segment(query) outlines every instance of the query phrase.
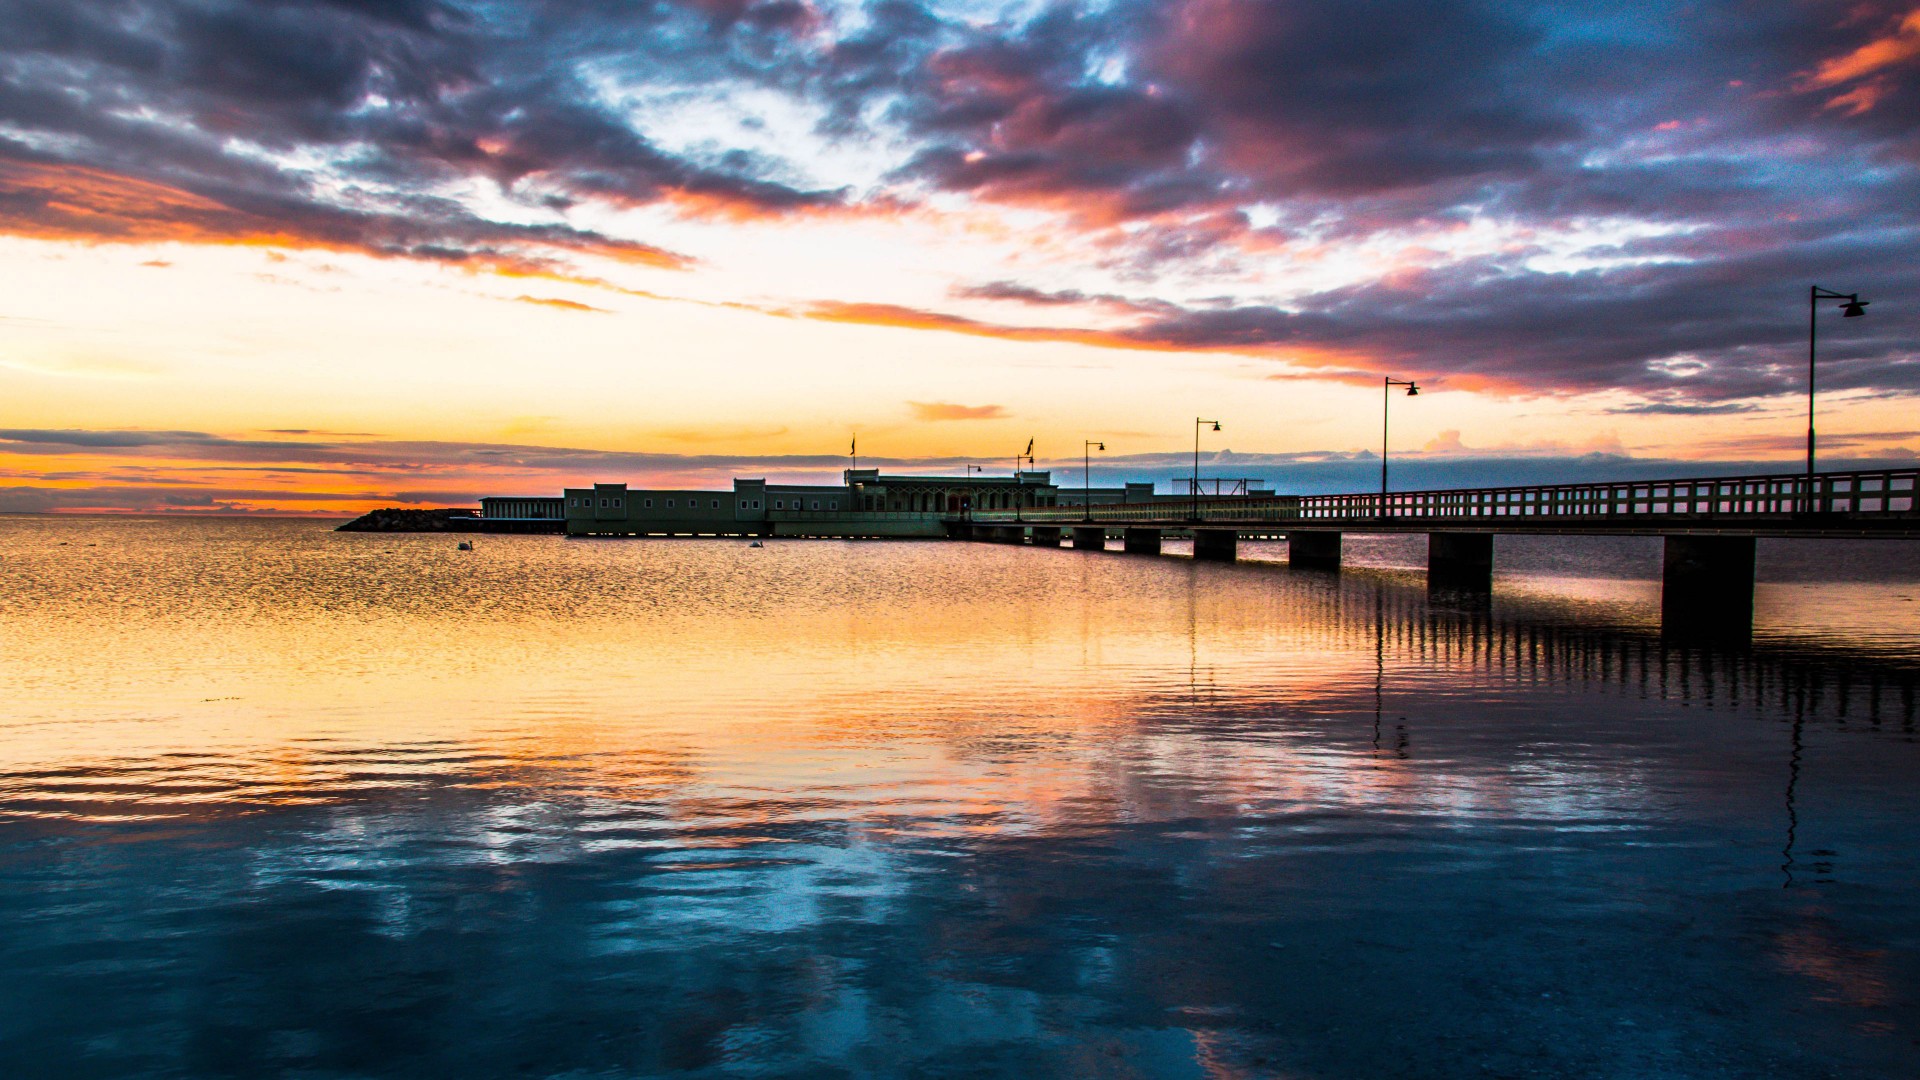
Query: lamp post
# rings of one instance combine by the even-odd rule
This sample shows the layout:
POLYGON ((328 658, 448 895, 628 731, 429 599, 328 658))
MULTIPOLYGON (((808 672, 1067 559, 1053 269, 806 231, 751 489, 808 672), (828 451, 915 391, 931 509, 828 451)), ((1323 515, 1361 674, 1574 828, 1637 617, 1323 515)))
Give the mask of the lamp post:
POLYGON ((1815 349, 1817 325, 1817 305, 1819 300, 1824 299, 1845 301, 1840 306, 1844 318, 1861 317, 1868 302, 1860 300, 1858 294, 1843 294, 1814 285, 1809 288, 1809 361, 1808 394, 1809 400, 1807 442, 1806 484, 1807 498, 1806 507, 1809 512, 1814 511, 1815 459, 1815 349))
POLYGON ((1013 477, 1015 481, 1015 488, 1012 496, 1016 513, 1016 521, 1021 520, 1024 489, 1024 483, 1021 472, 1020 463, 1024 460, 1031 466, 1034 460, 1031 453, 1034 441, 1030 439, 1027 450, 1016 455, 1013 460, 1014 466, 1013 477))
POLYGON ((1200 437, 1203 426, 1211 423, 1214 432, 1222 430, 1219 420, 1195 419, 1195 438, 1191 487, 1191 519, 1196 522, 1200 521, 1198 505, 1199 497, 1198 474, 1200 437))
POLYGON ((1387 506, 1388 482, 1388 418, 1391 388, 1395 386, 1404 386, 1409 397, 1418 395, 1419 389, 1416 382, 1399 380, 1383 376, 1383 429, 1382 440, 1380 517, 1388 517, 1387 506))
POLYGON ((1084 440, 1083 452, 1083 519, 1091 522, 1090 481, 1090 454, 1093 448, 1105 452, 1104 441, 1084 440))
POLYGON ((976 492, 971 486, 971 479, 975 474, 984 472, 984 466, 970 463, 966 465, 966 475, 968 480, 965 510, 968 518, 970 519, 974 508, 976 492))

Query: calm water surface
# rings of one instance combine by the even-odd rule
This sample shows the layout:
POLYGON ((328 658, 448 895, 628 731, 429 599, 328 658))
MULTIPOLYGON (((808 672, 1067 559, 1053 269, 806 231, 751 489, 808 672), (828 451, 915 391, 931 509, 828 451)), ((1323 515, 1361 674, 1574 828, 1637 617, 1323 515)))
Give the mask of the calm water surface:
POLYGON ((1502 540, 1493 602, 1426 597, 1419 540, 1350 538, 1344 575, 1291 571, 1281 545, 1252 545, 1242 565, 937 543, 568 541, 558 537, 484 537, 466 554, 449 537, 336 534, 312 523, 10 517, 0 519, 0 1068, 6 1077, 299 1076, 1906 1077, 1920 1076, 1920 546, 1763 543, 1755 645, 1731 652, 1660 639, 1656 540, 1502 540))

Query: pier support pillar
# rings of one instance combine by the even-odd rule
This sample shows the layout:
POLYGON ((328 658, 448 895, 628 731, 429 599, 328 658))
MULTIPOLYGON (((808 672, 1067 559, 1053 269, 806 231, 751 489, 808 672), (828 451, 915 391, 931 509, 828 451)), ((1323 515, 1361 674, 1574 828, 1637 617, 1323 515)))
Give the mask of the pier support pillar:
POLYGON ((1072 545, 1077 550, 1082 549, 1104 551, 1106 544, 1106 530, 1104 526, 1077 526, 1071 529, 1072 545))
POLYGON ((1018 545, 1025 543, 1025 526, 1001 526, 996 528, 996 541, 1001 543, 1018 545))
POLYGON ((1663 633, 1677 636, 1743 640, 1751 638, 1754 591, 1756 543, 1754 537, 1700 535, 1670 535, 1665 538, 1662 591, 1663 633))
POLYGON ((1230 529, 1194 529, 1193 534, 1193 557, 1197 560, 1233 562, 1237 557, 1237 531, 1230 529))
POLYGON ((1490 533, 1437 532, 1428 534, 1428 589, 1482 593, 1491 591, 1494 539, 1490 533))
POLYGON ((1049 547, 1056 548, 1060 546, 1062 541, 1063 529, 1056 527, 1050 527, 1034 526, 1031 531, 1033 545, 1037 547, 1049 547))
POLYGON ((1130 527, 1123 530, 1123 548, 1127 553, 1159 554, 1161 549, 1161 530, 1152 528, 1134 528, 1130 527))
POLYGON ((1296 567, 1318 569, 1339 569, 1341 561, 1341 533, 1332 531, 1292 531, 1287 534, 1290 564, 1296 567))

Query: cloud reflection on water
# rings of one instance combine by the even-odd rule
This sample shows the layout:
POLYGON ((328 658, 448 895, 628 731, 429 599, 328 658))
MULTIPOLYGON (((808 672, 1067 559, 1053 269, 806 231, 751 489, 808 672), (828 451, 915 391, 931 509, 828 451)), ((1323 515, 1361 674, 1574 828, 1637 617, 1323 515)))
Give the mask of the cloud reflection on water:
POLYGON ((1856 1075, 1898 1075, 1915 1033, 1911 832, 1915 668, 1908 657, 1786 635, 1734 654, 1663 643, 1634 590, 1567 605, 1546 578, 1504 582, 1492 606, 1438 603, 1393 569, 1335 575, 985 546, 572 542, 543 537, 484 538, 469 558, 441 537, 335 535, 301 522, 7 521, 0 597, 0 927, 0 1044, 33 1075, 246 1074, 266 1067, 336 1075, 665 1073, 1265 1076, 1453 1075, 1462 1067, 1584 1075, 1846 1066, 1856 1075))

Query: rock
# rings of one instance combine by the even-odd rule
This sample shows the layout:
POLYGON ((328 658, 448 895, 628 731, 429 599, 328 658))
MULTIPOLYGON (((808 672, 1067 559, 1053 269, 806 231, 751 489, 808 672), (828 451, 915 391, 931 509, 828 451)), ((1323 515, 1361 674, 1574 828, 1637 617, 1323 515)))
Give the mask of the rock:
POLYGON ((375 509, 360 517, 337 527, 336 531, 377 532, 416 532, 477 531, 480 520, 478 510, 465 508, 418 509, 394 508, 375 509))

